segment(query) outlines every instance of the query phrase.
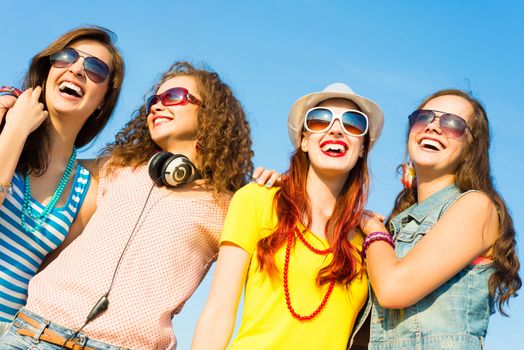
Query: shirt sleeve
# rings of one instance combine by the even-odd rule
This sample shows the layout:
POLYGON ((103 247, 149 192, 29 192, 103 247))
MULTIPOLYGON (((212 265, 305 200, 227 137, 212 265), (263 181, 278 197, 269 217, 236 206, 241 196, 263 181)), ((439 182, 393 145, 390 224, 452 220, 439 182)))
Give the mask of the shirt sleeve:
POLYGON ((271 212, 272 204, 272 200, 276 189, 268 189, 262 186, 255 184, 248 184, 235 193, 231 201, 225 221, 220 241, 221 243, 226 242, 232 243, 239 246, 251 255, 255 252, 258 242, 263 236, 267 235, 265 228, 267 225, 267 215, 271 212))

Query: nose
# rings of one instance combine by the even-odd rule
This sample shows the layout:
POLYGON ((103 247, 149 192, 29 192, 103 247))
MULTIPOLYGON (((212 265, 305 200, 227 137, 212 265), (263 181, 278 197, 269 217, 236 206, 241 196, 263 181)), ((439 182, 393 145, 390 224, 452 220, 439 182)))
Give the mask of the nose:
POLYGON ((69 70, 76 76, 77 76, 81 77, 85 75, 84 66, 84 59, 83 57, 79 57, 76 61, 69 66, 69 70))
POLYGON ((440 124, 440 116, 435 116, 431 122, 426 126, 426 130, 432 130, 438 133, 441 133, 440 124))
POLYGON ((338 118, 336 118, 333 122, 329 130, 329 133, 332 134, 343 134, 343 126, 341 120, 338 118))
POLYGON ((160 99, 158 97, 154 103, 150 105, 150 108, 149 113, 151 113, 153 111, 160 111, 164 109, 165 108, 163 104, 162 104, 160 99))

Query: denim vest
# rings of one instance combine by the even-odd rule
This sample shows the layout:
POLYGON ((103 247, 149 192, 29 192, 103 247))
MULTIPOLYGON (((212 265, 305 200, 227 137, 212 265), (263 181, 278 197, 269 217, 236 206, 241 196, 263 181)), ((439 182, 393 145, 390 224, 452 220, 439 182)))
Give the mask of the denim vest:
MULTIPOLYGON (((369 349, 393 350, 416 349, 424 350, 443 349, 471 350, 484 348, 484 340, 487 330, 489 317, 493 312, 493 300, 488 293, 488 281, 493 271, 492 263, 481 265, 469 265, 431 293, 412 306, 402 309, 385 309, 380 306, 374 294, 371 321, 371 329, 369 349)), ((394 235, 396 256, 403 258, 414 246, 423 237, 454 202, 462 195, 456 186, 450 185, 431 196, 421 203, 413 205, 391 220, 390 231, 394 235)), ((441 259, 447 259, 444 251, 441 259)))

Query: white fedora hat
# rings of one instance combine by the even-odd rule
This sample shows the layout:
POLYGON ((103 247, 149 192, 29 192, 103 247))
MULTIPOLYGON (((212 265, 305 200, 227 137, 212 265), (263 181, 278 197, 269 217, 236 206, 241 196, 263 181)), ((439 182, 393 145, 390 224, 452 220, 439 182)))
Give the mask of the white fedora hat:
POLYGON ((328 86, 322 91, 308 94, 298 99, 291 108, 288 117, 288 130, 291 141, 294 147, 299 148, 301 139, 305 113, 311 108, 328 99, 335 98, 347 99, 358 105, 362 112, 368 116, 369 126, 368 130, 370 141, 372 146, 381 133, 383 127, 384 119, 382 110, 376 103, 369 99, 356 94, 353 91, 350 87, 342 83, 333 83, 328 86))

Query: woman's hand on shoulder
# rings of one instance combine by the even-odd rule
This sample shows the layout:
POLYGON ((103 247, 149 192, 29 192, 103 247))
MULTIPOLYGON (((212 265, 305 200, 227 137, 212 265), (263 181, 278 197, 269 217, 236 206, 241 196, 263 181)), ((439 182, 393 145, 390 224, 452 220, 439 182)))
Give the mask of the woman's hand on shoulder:
POLYGON ((388 255, 372 246, 368 250, 368 265, 372 284, 380 304, 384 307, 391 308, 402 308, 413 304, 433 291, 470 264, 473 260, 479 256, 488 254, 497 238, 499 229, 497 209, 494 204, 486 194, 479 192, 470 192, 459 198, 424 236, 401 260, 388 255))
POLYGON ((274 170, 270 169, 266 169, 263 167, 257 167, 253 173, 252 177, 255 182, 261 186, 265 186, 270 189, 274 185, 278 186, 281 182, 281 174, 274 170))
POLYGON ((6 119, 6 127, 15 128, 19 132, 25 135, 27 135, 37 129, 48 116, 48 112, 44 110, 44 105, 38 101, 43 90, 39 85, 35 88, 30 88, 24 91, 18 98, 12 107, 8 111, 5 117, 6 119))
POLYGON ((363 214, 361 218, 359 226, 362 231, 366 236, 373 232, 388 232, 384 224, 385 216, 370 210, 364 210, 363 214))

